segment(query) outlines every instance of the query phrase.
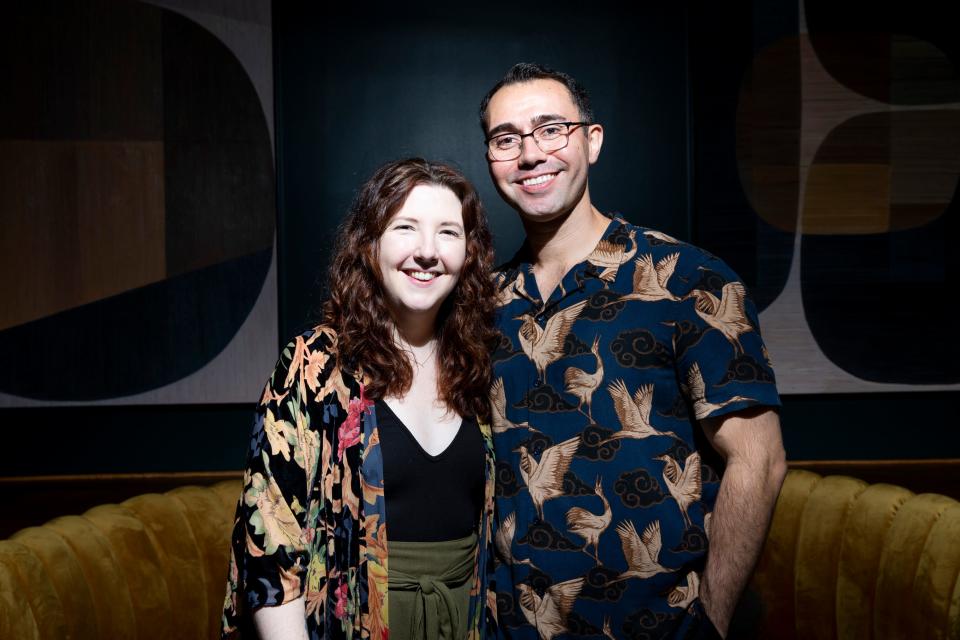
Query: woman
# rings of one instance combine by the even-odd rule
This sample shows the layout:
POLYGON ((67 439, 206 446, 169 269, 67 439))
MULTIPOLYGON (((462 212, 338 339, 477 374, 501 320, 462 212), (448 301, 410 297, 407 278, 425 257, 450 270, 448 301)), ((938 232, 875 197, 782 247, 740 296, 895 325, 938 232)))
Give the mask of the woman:
POLYGON ((487 551, 493 508, 493 463, 488 420, 489 346, 492 334, 493 290, 488 276, 493 260, 491 240, 479 199, 470 182, 450 167, 412 158, 383 166, 363 185, 339 235, 329 274, 330 297, 323 307, 323 323, 293 340, 284 350, 261 399, 233 535, 229 583, 223 618, 224 636, 234 637, 254 626, 263 638, 363 638, 402 640, 479 638, 494 632, 486 595, 487 551))

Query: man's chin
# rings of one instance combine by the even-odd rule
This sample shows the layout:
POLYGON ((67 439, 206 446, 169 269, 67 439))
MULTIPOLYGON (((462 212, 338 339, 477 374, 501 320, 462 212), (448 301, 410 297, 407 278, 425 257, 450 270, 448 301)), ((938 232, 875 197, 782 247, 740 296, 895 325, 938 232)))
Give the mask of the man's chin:
POLYGON ((569 214, 569 210, 558 209, 549 207, 535 208, 523 208, 518 204, 513 207, 519 214, 523 222, 526 224, 538 225, 552 223, 565 220, 569 214))

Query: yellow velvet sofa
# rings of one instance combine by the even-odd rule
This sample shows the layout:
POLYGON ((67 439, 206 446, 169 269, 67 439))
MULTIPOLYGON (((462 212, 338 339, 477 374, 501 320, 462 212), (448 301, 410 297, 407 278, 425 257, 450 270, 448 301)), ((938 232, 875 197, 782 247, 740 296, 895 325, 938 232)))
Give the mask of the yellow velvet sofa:
POLYGON ((777 504, 765 547, 750 587, 763 604, 758 638, 794 639, 907 640, 960 639, 960 502, 935 493, 915 494, 901 487, 880 483, 871 485, 848 476, 820 476, 812 472, 793 470, 788 473, 777 504))
POLYGON ((98 506, 79 516, 59 517, 40 527, 29 527, 0 542, 0 640, 37 639, 206 639, 219 637, 220 613, 225 591, 231 524, 240 490, 239 479, 208 487, 185 486, 162 494, 143 494, 121 503, 98 506))
MULTIPOLYGON (((935 494, 916 494, 888 483, 871 485, 847 476, 821 476, 805 471, 789 471, 778 502, 767 543, 750 587, 761 601, 759 621, 749 634, 758 638, 858 640, 960 638, 960 502, 935 494)), ((228 481, 209 487, 184 487, 162 494, 145 494, 116 505, 99 506, 80 516, 67 516, 21 531, 0 544, 0 639, 65 638, 216 638, 224 593, 230 529, 240 482, 228 481)))

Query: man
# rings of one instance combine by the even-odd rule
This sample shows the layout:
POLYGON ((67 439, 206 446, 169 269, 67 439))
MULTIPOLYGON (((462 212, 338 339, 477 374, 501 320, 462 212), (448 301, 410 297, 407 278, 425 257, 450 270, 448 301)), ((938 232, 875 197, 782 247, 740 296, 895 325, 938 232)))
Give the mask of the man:
POLYGON ((684 638, 725 636, 734 608, 759 554, 786 469, 777 413, 779 399, 753 305, 738 277, 716 257, 661 233, 604 216, 591 204, 587 170, 599 157, 605 131, 594 120, 586 92, 572 77, 537 65, 518 63, 484 98, 480 111, 490 173, 500 195, 519 213, 527 235, 523 248, 498 272, 500 344, 494 355, 493 417, 498 471, 497 595, 500 627, 508 637, 550 640, 558 636, 684 638))

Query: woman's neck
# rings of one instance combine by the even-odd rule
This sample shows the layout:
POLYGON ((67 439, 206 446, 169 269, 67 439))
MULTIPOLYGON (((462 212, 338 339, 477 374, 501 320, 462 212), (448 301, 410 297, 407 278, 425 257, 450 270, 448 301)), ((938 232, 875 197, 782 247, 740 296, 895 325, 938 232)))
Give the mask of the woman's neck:
POLYGON ((394 338, 395 342, 417 368, 421 369, 431 361, 435 355, 437 346, 437 340, 432 326, 428 327, 422 325, 418 326, 409 326, 414 323, 409 323, 404 327, 395 324, 394 331, 394 338))
POLYGON ((395 341, 402 346, 408 346, 412 348, 427 346, 434 340, 436 333, 436 321, 438 313, 438 309, 433 309, 417 312, 407 310, 399 311, 389 308, 393 321, 395 341))

